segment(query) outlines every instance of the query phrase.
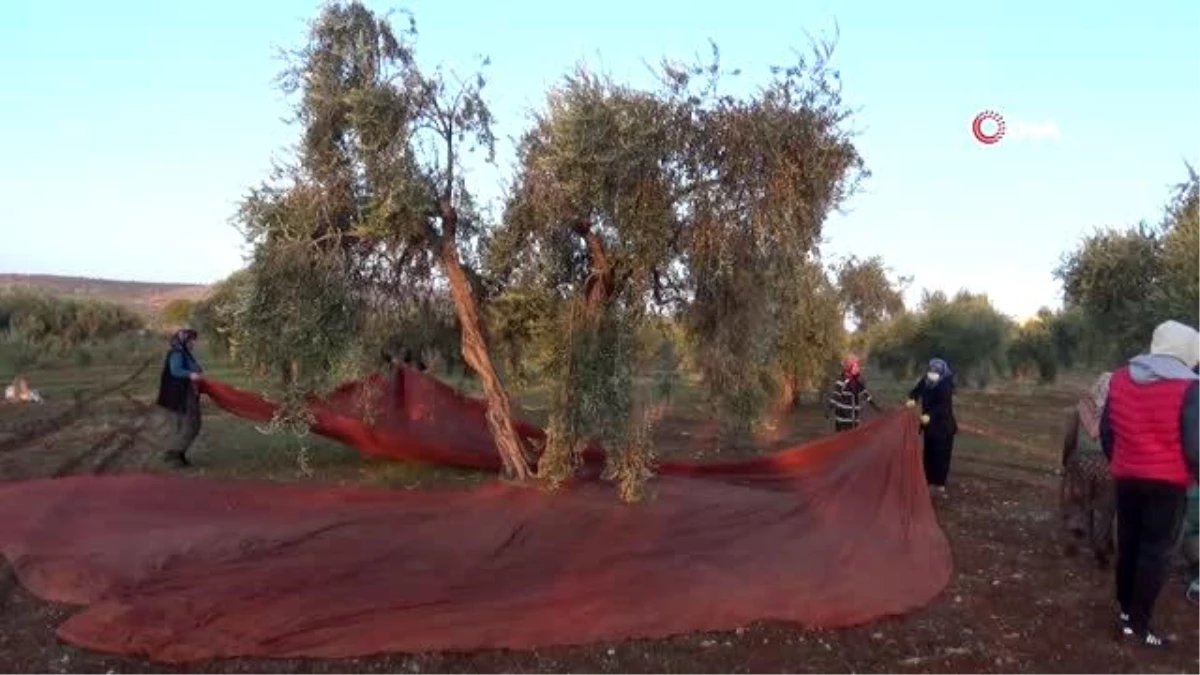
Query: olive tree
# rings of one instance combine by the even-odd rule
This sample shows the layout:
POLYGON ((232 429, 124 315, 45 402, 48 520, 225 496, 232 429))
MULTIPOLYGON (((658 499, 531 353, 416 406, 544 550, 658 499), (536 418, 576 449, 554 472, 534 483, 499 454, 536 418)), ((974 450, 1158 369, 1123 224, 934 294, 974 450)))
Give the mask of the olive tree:
POLYGON ((1145 224, 1125 230, 1110 229, 1097 232, 1085 239, 1075 251, 1065 257, 1056 274, 1063 284, 1064 299, 1067 305, 1081 307, 1092 333, 1107 333, 1109 355, 1106 360, 1129 357, 1144 349, 1154 325, 1159 320, 1162 288, 1164 277, 1162 243, 1157 233, 1145 224))
POLYGON ((545 110, 537 113, 519 145, 517 174, 502 224, 489 249, 491 268, 513 288, 504 298, 513 317, 523 314, 518 307, 536 305, 542 312, 539 322, 521 321, 521 335, 542 334, 549 344, 545 374, 551 379, 554 401, 541 470, 553 483, 567 478, 577 465, 584 442, 597 438, 610 447, 609 477, 620 479, 626 498, 635 499, 652 463, 645 440, 646 420, 634 413, 642 407, 635 399, 634 373, 640 359, 637 334, 649 312, 649 302, 668 275, 680 234, 670 162, 679 149, 670 117, 678 112, 658 95, 617 84, 580 68, 549 93, 545 110))
POLYGON ((240 324, 244 357, 261 371, 279 372, 284 408, 300 414, 293 421, 304 427, 303 396, 378 360, 378 350, 437 308, 436 298, 449 296, 461 333, 463 358, 481 379, 488 404, 487 420, 509 476, 519 480, 532 475, 527 454, 513 424, 510 400, 492 365, 479 306, 480 282, 459 245, 480 235, 481 223, 460 171, 463 154, 479 149, 490 158, 494 147, 491 115, 482 97, 483 76, 462 80, 437 70, 421 69, 414 56, 415 24, 410 18, 403 31, 356 1, 328 3, 311 26, 306 46, 289 54, 290 66, 281 79, 284 91, 297 96, 296 119, 302 133, 295 161, 279 168, 272 180, 250 193, 237 217, 255 251, 251 270, 252 284, 240 324))
POLYGON ((721 93, 722 72, 715 47, 712 62, 698 65, 663 62, 660 87, 635 88, 579 68, 552 91, 521 141, 517 172, 504 220, 489 249, 489 268, 548 312, 538 332, 525 320, 513 334, 549 333, 557 337, 556 359, 548 368, 556 389, 544 466, 556 475, 570 475, 583 443, 593 436, 624 444, 610 469, 631 486, 648 476, 646 453, 631 436, 645 435, 644 401, 638 402, 633 380, 638 327, 661 315, 678 319, 693 345, 716 412, 739 423, 761 415, 786 369, 794 371, 795 337, 842 322, 839 309, 810 314, 814 301, 830 297, 828 280, 811 273, 824 219, 847 196, 862 173, 862 163, 843 125, 847 118, 825 50, 817 50, 815 60, 773 70, 770 83, 742 98, 721 93))
POLYGON ((722 72, 716 49, 710 65, 687 67, 669 64, 663 68, 670 98, 685 111, 681 201, 676 206, 684 219, 681 252, 690 299, 683 315, 699 351, 699 361, 716 414, 726 427, 745 429, 764 413, 798 360, 784 348, 797 345, 795 331, 823 332, 842 322, 840 311, 809 313, 826 289, 826 280, 811 273, 826 217, 851 194, 866 172, 848 126, 850 112, 842 101, 838 73, 831 66, 832 44, 816 45, 809 56, 798 54, 794 64, 771 68, 772 79, 745 98, 721 93, 722 72))

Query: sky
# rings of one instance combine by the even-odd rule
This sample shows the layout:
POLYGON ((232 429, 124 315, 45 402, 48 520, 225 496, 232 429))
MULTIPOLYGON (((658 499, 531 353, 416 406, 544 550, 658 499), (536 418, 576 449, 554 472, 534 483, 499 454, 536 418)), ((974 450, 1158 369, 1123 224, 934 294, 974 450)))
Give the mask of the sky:
MULTIPOLYGON (((414 12, 419 27, 418 59, 469 74, 483 55, 490 57, 488 93, 501 141, 496 166, 474 166, 468 180, 483 197, 498 198, 511 169, 513 143, 549 90, 578 62, 632 84, 649 83, 647 62, 705 54, 709 38, 719 43, 724 64, 742 69, 747 85, 767 81, 771 64, 785 63, 811 36, 839 34, 834 64, 842 73, 844 99, 857 110, 852 123, 871 176, 857 195, 827 221, 822 252, 829 257, 881 255, 896 274, 913 277, 907 299, 916 301, 922 288, 987 292, 998 308, 1018 319, 1061 302, 1052 271, 1062 254, 1095 228, 1159 220, 1164 202, 1200 152, 1200 4, 1193 0, 1161 0, 1139 8, 1127 1, 985 2, 814 0, 615 0, 575 5, 547 0, 415 0, 409 3, 368 2, 375 10, 402 7, 414 12), (987 109, 1004 117, 1006 134, 997 144, 980 144, 972 134, 972 120, 987 109)), ((299 46, 321 3, 308 0, 210 0, 206 2, 5 0, 0 15, 0 272, 45 273, 150 281, 210 283, 243 265, 244 246, 230 219, 247 190, 267 177, 273 158, 284 158, 299 132, 285 121, 291 102, 274 87, 279 48, 299 46)))

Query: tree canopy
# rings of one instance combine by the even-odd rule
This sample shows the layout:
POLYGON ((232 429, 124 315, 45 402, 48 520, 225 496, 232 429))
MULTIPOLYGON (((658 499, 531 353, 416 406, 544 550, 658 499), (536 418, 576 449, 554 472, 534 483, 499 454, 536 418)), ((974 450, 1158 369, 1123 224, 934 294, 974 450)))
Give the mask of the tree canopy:
MULTIPOLYGON (((836 306, 822 315, 809 312, 831 289, 816 263, 816 247, 826 215, 848 195, 864 171, 844 123, 847 118, 826 47, 788 67, 772 68, 767 84, 743 97, 719 93, 725 73, 714 45, 711 62, 700 64, 662 63, 658 88, 637 89, 579 67, 552 90, 519 145, 517 173, 505 213, 487 252, 488 267, 510 290, 499 302, 535 304, 543 311, 540 328, 528 320, 505 324, 510 335, 554 335, 558 357, 545 370, 557 387, 548 456, 574 453, 590 435, 630 448, 631 439, 613 435, 641 429, 640 411, 651 402, 633 400, 633 374, 648 355, 637 353, 634 335, 657 314, 677 316, 691 344, 718 416, 741 426, 761 415, 784 372, 807 363, 787 328, 806 322, 822 337, 842 320, 836 306)), ((556 463, 567 471, 575 464, 569 458, 556 463)))
POLYGON ((585 442, 599 439, 613 450, 608 472, 628 499, 637 499, 652 462, 645 436, 674 375, 655 376, 662 386, 640 387, 637 375, 645 365, 674 370, 685 358, 700 371, 714 411, 726 427, 747 428, 764 414, 780 391, 793 396, 798 383, 816 381, 845 346, 838 289, 822 268, 818 247, 826 216, 843 202, 866 173, 852 139, 830 45, 819 44, 789 65, 770 68, 765 83, 743 95, 725 94, 722 83, 740 73, 723 69, 715 44, 710 62, 661 62, 657 86, 637 88, 579 67, 553 89, 519 141, 516 171, 500 222, 485 222, 462 178, 462 154, 480 149, 490 160, 495 143, 481 75, 462 79, 419 65, 411 16, 401 30, 357 1, 328 3, 311 25, 306 45, 290 53, 280 84, 293 98, 300 137, 295 156, 246 197, 236 219, 255 251, 246 273, 196 310, 284 402, 280 423, 299 430, 306 425, 301 397, 378 363, 377 352, 398 346, 430 351, 457 337, 465 360, 485 386, 489 421, 511 477, 526 478, 540 449, 539 471, 552 483, 570 476, 585 442), (554 390, 547 448, 524 448, 516 434, 501 373, 520 382, 535 370, 554 390))
POLYGON ((857 330, 864 333, 880 321, 898 316, 906 309, 902 293, 910 279, 901 278, 893 282, 883 259, 879 256, 862 259, 852 255, 839 265, 837 272, 837 282, 842 302, 848 315, 854 322, 857 330))
POLYGON ((242 358, 261 373, 277 373, 285 418, 294 411, 293 427, 305 427, 303 395, 379 362, 379 354, 421 324, 445 322, 436 299, 450 297, 461 333, 463 357, 481 378, 489 401, 488 417, 509 474, 521 479, 530 473, 505 392, 491 364, 477 303, 482 290, 459 245, 480 233, 479 217, 460 174, 462 153, 480 149, 491 158, 494 146, 490 113, 481 95, 486 81, 481 75, 463 79, 419 67, 414 54, 416 28, 411 16, 403 31, 356 1, 328 3, 310 27, 307 45, 289 54, 289 66, 280 79, 284 91, 296 97, 295 120, 303 132, 295 158, 246 198, 237 219, 254 249, 250 286, 239 326, 242 358))
POLYGON ((870 333, 870 357, 877 366, 899 378, 912 376, 921 371, 928 359, 939 357, 948 361, 962 383, 984 385, 1007 370, 1007 353, 1014 329, 1012 321, 993 306, 987 295, 961 291, 951 297, 939 291, 925 294, 921 303, 915 310, 875 326, 870 333))
POLYGON ((1055 275, 1062 283, 1066 306, 1079 308, 1094 339, 1103 344, 1101 360, 1111 363, 1146 350, 1153 327, 1167 319, 1174 319, 1195 326, 1200 322, 1200 272, 1197 253, 1199 247, 1197 206, 1200 202, 1200 180, 1190 165, 1187 180, 1177 186, 1166 207, 1162 221, 1156 226, 1141 223, 1124 229, 1104 228, 1085 238, 1077 248, 1065 254, 1055 275))

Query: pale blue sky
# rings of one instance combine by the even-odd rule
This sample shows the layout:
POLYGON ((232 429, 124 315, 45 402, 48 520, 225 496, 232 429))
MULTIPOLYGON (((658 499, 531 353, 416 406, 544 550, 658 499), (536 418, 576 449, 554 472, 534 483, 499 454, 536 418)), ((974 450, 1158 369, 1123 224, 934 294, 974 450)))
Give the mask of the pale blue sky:
MULTIPOLYGON (((842 33, 836 56, 847 101, 858 108, 859 145, 874 175, 843 214, 826 224, 828 254, 882 254, 897 272, 915 276, 913 298, 922 287, 987 291, 1002 310, 1021 317, 1059 299, 1050 272, 1062 251, 1095 226, 1158 218, 1162 203, 1200 147, 1200 10, 1195 0, 1162 0, 1144 5, 1116 1, 888 2, 742 0, 738 2, 624 1, 578 4, 544 1, 418 0, 410 4, 421 29, 421 61, 469 69, 477 53, 491 56, 490 95, 502 138, 517 135, 550 86, 579 59, 625 80, 646 81, 643 61, 705 52, 710 37, 720 44, 725 62, 755 79, 805 43, 805 33, 842 33), (1008 137, 985 147, 970 135, 970 120, 982 109, 997 109, 1009 122, 1008 137), (1021 123, 1059 130, 1056 138, 1020 136, 1021 123)), ((271 161, 297 134, 282 122, 288 104, 273 86, 276 47, 298 45, 319 4, 308 0, 211 0, 207 2, 6 0, 0 6, 0 271, 56 273, 143 280, 211 282, 241 266, 241 239, 227 222, 241 194, 266 175, 271 161)), ((475 189, 495 196, 511 160, 511 143, 503 142, 498 169, 474 170, 475 189)), ((371 2, 378 9, 400 3, 371 2)))

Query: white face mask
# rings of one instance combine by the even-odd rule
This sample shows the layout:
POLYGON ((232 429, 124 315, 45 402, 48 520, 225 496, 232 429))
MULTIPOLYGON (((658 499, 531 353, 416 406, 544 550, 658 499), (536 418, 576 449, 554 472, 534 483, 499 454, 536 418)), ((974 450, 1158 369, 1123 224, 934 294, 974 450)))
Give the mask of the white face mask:
POLYGON ((939 372, 931 371, 927 373, 926 377, 929 383, 934 384, 938 383, 941 376, 939 372))

